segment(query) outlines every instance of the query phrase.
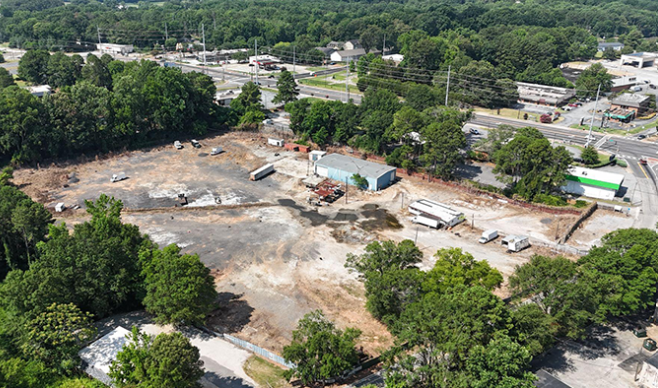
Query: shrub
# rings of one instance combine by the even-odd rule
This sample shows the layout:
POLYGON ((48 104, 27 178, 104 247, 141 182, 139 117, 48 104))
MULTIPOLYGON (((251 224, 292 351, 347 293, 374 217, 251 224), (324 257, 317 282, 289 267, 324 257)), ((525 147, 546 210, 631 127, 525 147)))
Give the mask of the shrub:
POLYGON ((551 206, 567 206, 567 201, 563 198, 558 196, 545 194, 538 194, 535 198, 534 202, 543 204, 551 206))
POLYGON ((575 204, 573 205, 577 208, 582 208, 587 207, 589 203, 587 201, 581 200, 576 200, 575 204))

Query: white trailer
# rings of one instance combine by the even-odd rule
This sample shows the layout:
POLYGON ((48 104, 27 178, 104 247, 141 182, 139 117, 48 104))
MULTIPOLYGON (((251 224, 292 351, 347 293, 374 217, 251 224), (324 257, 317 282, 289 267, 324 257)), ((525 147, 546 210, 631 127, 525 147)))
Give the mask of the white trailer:
POLYGON ((489 242, 498 237, 498 233, 497 230, 491 229, 493 230, 487 230, 483 232, 481 237, 478 241, 479 243, 484 244, 489 242))
POLYGON ((59 212, 63 212, 66 208, 64 203, 57 203, 55 207, 55 211, 59 213, 59 212))
POLYGON ((268 175, 273 172, 274 172, 274 169, 273 164, 267 164, 250 173, 250 180, 255 181, 260 179, 268 175))
POLYGON ((125 172, 118 172, 120 173, 114 174, 112 175, 111 180, 112 183, 117 182, 122 180, 127 179, 125 172))
POLYGON ((513 252, 518 252, 530 246, 529 238, 526 236, 519 236, 511 235, 506 237, 502 241, 502 245, 507 247, 508 251, 513 252))
POLYGON ((223 151, 222 147, 214 147, 216 148, 212 148, 210 155, 217 155, 223 152, 223 151))
POLYGON ((283 139, 268 138, 268 145, 276 146, 279 147, 283 147, 285 142, 283 139))
POLYGON ((440 224, 438 220, 422 216, 423 215, 420 215, 413 217, 412 221, 417 224, 421 224, 427 226, 431 228, 438 229, 440 224))
POLYGON ((422 199, 409 204, 409 212, 417 216, 422 216, 439 220, 439 222, 447 227, 453 227, 465 220, 464 214, 449 207, 449 206, 433 201, 425 199, 422 199))

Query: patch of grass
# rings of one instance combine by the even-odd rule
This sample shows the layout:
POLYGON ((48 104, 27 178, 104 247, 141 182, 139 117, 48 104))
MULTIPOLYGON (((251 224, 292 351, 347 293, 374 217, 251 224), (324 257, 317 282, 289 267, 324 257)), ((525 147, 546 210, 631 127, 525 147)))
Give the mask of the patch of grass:
POLYGON ((626 161, 622 159, 617 159, 616 161, 616 165, 620 167, 626 168, 628 165, 626 161))
MULTIPOLYGON (((339 84, 335 83, 333 84, 327 81, 320 79, 302 79, 298 81, 301 84, 321 88, 334 90, 341 91, 345 91, 345 84, 339 84)), ((355 85, 349 85, 350 93, 361 94, 361 93, 355 85)))
POLYGON ((261 387, 283 388, 291 386, 283 376, 283 369, 268 362, 259 357, 254 355, 247 360, 244 365, 244 372, 250 377, 261 387))
MULTIPOLYGON (((597 150, 598 154, 599 162, 599 164, 607 163, 609 160, 609 154, 605 153, 603 153, 597 150)), ((577 145, 569 145, 569 147, 580 149, 581 154, 584 149, 584 147, 577 145)))
POLYGON ((515 119, 523 120, 524 112, 528 114, 528 121, 534 122, 538 122, 540 114, 533 113, 516 110, 508 108, 494 109, 490 109, 477 107, 473 111, 478 112, 486 113, 492 115, 498 116, 515 119))
POLYGON ((316 67, 309 67, 308 66, 307 71, 314 72, 320 71, 327 70, 327 68, 323 66, 318 66, 316 67))
MULTIPOLYGON (((631 135, 639 133, 645 130, 656 126, 657 123, 653 122, 655 123, 650 123, 643 126, 638 127, 627 130, 620 129, 602 128, 597 126, 593 126, 592 130, 595 132, 610 134, 615 134, 624 136, 627 135, 631 135)), ((570 128, 586 130, 589 130, 589 125, 582 125, 574 124, 570 126, 570 128)))

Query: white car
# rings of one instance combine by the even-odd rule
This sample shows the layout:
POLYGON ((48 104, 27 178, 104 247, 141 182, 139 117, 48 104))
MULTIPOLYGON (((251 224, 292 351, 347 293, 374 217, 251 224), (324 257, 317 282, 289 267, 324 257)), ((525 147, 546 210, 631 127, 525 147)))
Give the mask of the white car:
POLYGON ((183 146, 180 141, 175 141, 174 143, 174 147, 178 150, 182 149, 183 147, 183 146))
POLYGON ((268 125, 272 125, 273 123, 272 119, 266 119, 261 123, 268 125))

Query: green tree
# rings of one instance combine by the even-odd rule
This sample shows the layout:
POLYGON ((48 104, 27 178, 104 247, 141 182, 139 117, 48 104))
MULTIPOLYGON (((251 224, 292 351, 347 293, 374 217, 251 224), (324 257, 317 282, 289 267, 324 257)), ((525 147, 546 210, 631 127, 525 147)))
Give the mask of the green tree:
POLYGON ((146 388, 151 387, 174 388, 195 388, 200 387, 199 380, 204 374, 198 348, 192 345, 189 340, 180 333, 160 334, 154 338, 141 332, 134 326, 129 337, 130 340, 117 355, 110 368, 109 376, 118 388, 146 388))
POLYGON ((603 56, 602 54, 603 59, 612 60, 614 60, 618 58, 618 52, 614 49, 610 47, 607 47, 603 52, 603 56))
POLYGON ((112 77, 106 63, 96 56, 92 54, 87 56, 86 63, 82 69, 81 74, 83 78, 92 84, 98 87, 103 87, 108 89, 112 89, 112 77))
POLYGON ((203 324, 207 315, 213 308, 217 294, 214 287, 214 282, 209 270, 199 259, 198 255, 181 255, 179 247, 173 244, 161 250, 144 251, 140 254, 145 280, 146 295, 143 302, 147 311, 155 315, 158 323, 164 324, 171 323, 179 325, 203 324))
POLYGON ((79 69, 73 59, 62 52, 58 52, 48 58, 49 60, 47 66, 47 71, 48 77, 47 82, 51 87, 56 88, 73 85, 77 79, 77 75, 79 74, 79 69))
POLYGON ((96 330, 92 325, 91 314, 83 312, 73 304, 58 304, 54 303, 46 308, 44 312, 38 315, 25 325, 25 341, 22 346, 23 351, 28 357, 42 361, 47 365, 62 373, 71 373, 78 363, 77 354, 81 347, 95 335, 96 330))
POLYGON ((263 106, 261 102, 261 93, 257 85, 252 82, 248 82, 242 86, 242 91, 238 97, 231 101, 231 109, 237 114, 238 118, 237 122, 240 124, 256 124, 264 119, 264 115, 262 112, 263 106))
POLYGON ((584 163, 588 165, 598 164, 599 162, 599 155, 596 149, 592 146, 588 146, 583 149, 581 153, 581 157, 584 163))
POLYGON ((50 54, 44 50, 28 50, 22 57, 19 62, 18 75, 23 79, 33 84, 43 84, 47 83, 49 76, 48 71, 48 67, 50 54))
POLYGON ((296 82, 291 72, 286 71, 282 71, 277 81, 277 86, 278 92, 272 101, 273 103, 277 104, 282 102, 285 104, 296 100, 299 93, 296 82))
POLYGON ((477 261, 470 253, 464 252, 459 248, 439 249, 435 255, 437 260, 432 270, 429 271, 425 277, 423 284, 423 290, 426 292, 436 292, 443 293, 449 289, 460 285, 469 286, 480 286, 488 290, 492 290, 502 284, 503 278, 499 271, 490 267, 486 260, 477 261))
POLYGON ((363 190, 367 189, 369 187, 369 183, 367 179, 359 174, 355 172, 350 178, 351 181, 358 187, 363 190))
POLYGON ((425 140, 421 159, 426 167, 435 175, 445 179, 453 177, 454 170, 462 159, 461 150, 467 145, 465 136, 459 123, 451 120, 444 120, 446 121, 435 122, 429 125, 422 130, 421 134, 425 140))
POLYGON ((0 90, 7 87, 15 85, 14 79, 12 75, 4 68, 0 68, 0 90))
POLYGON ((532 357, 529 351, 505 335, 494 339, 486 346, 476 345, 469 353, 465 368, 470 387, 477 388, 488 388, 492 387, 509 388, 534 388, 535 375, 528 371, 532 357))
POLYGON ((582 72, 576 81, 576 88, 577 86, 579 96, 589 96, 596 95, 599 84, 601 87, 600 92, 609 92, 612 87, 612 75, 610 75, 605 67, 598 63, 593 64, 582 72))
POLYGON ((283 356, 286 361, 294 363, 295 367, 285 372, 288 378, 299 377, 303 384, 308 385, 337 376, 353 367, 358 361, 358 356, 355 347, 355 341, 361 334, 360 330, 351 328, 342 331, 335 327, 334 323, 328 320, 320 310, 316 310, 307 314, 298 322, 297 329, 293 331, 293 338, 291 344, 283 347, 283 356))
POLYGON ((508 184, 513 191, 527 200, 532 200, 537 194, 547 194, 561 185, 564 181, 564 175, 572 161, 569 152, 562 146, 553 148, 548 140, 538 131, 532 128, 521 128, 513 138, 494 153, 493 158, 496 165, 494 172, 498 174, 498 179, 508 184))
POLYGON ((532 356, 536 356, 540 354, 553 344, 557 334, 557 326, 553 317, 545 313, 538 305, 534 304, 524 304, 511 311, 513 323, 512 336, 517 342, 526 347, 532 356))
POLYGON ((5 59, 3 55, 0 53, 0 63, 5 63, 5 59))

